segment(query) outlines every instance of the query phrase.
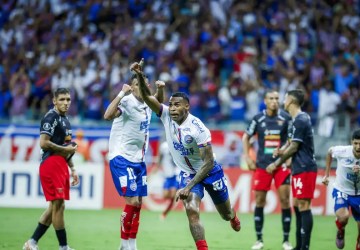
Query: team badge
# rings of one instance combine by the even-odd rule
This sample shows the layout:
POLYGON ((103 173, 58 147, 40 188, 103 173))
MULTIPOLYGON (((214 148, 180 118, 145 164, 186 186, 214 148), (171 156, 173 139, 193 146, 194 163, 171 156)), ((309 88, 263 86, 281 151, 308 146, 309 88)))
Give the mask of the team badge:
POLYGON ((186 135, 184 138, 185 142, 188 144, 192 143, 193 142, 193 138, 189 135, 186 135))
POLYGON ((279 126, 282 126, 284 122, 285 121, 279 120, 277 122, 279 126))
POLYGON ((43 125, 43 129, 46 130, 50 130, 51 126, 49 123, 44 123, 43 125))
POLYGON ((340 204, 338 205, 343 204, 345 203, 343 199, 342 198, 338 198, 337 200, 336 198, 336 204, 340 204))
POLYGON ((137 189, 137 185, 135 181, 132 181, 130 185, 130 189, 133 191, 136 191, 137 189))

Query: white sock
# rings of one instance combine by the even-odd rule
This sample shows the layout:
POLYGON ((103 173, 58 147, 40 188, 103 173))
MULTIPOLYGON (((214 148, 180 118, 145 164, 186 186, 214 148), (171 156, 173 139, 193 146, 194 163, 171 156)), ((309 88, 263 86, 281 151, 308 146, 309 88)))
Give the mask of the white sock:
POLYGON ((136 238, 129 238, 129 244, 130 250, 137 250, 136 243, 136 238))
POLYGON ((129 240, 121 239, 121 248, 128 249, 129 249, 129 240))

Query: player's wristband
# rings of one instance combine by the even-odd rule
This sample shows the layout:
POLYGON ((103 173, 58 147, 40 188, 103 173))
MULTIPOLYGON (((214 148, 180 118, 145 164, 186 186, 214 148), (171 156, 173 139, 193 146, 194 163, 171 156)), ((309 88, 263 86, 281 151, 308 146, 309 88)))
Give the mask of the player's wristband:
POLYGON ((118 96, 120 99, 124 97, 125 96, 125 92, 121 90, 118 95, 118 96))

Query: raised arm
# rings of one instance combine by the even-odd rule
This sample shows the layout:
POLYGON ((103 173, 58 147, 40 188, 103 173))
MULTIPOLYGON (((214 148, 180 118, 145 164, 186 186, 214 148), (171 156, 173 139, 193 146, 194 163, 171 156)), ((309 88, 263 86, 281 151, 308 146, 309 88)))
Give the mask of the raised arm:
POLYGON ((165 82, 161 81, 159 81, 159 80, 155 82, 156 88, 157 86, 156 93, 154 95, 159 102, 162 103, 164 102, 165 96, 165 82))
POLYGON ((151 95, 151 94, 150 90, 145 81, 145 79, 139 63, 133 63, 130 68, 133 71, 137 74, 139 84, 139 88, 142 98, 144 101, 150 108, 153 111, 157 114, 159 114, 161 109, 161 104, 155 96, 151 95))
POLYGON ((118 106, 121 100, 131 89, 130 85, 124 84, 121 91, 119 93, 113 100, 109 105, 106 110, 104 114, 104 119, 107 120, 112 120, 115 118, 120 116, 121 115, 121 111, 118 108, 118 106))

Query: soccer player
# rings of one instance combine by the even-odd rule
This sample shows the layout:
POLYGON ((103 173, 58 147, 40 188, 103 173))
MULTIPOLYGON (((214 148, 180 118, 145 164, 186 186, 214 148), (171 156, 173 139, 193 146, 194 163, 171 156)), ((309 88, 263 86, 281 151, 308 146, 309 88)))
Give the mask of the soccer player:
MULTIPOLYGON (((124 84, 122 89, 105 110, 104 119, 113 121, 110 134, 109 143, 109 151, 108 155, 110 168, 114 184, 120 196, 124 197, 126 205, 121 215, 121 241, 120 250, 136 250, 136 237, 139 226, 140 213, 142 202, 142 197, 147 195, 147 173, 144 158, 149 142, 149 128, 151 116, 151 111, 140 95, 137 77, 133 74, 130 85, 124 84)), ((163 90, 164 84, 159 81, 156 83, 157 87, 156 99, 162 102, 164 93, 163 90)))
POLYGON ((297 246, 293 249, 300 250, 305 250, 310 248, 310 241, 313 224, 313 218, 311 210, 311 201, 313 198, 315 187, 317 172, 317 165, 315 161, 314 150, 314 144, 313 131, 309 115, 301 110, 304 100, 304 92, 299 89, 287 91, 284 102, 284 109, 289 112, 293 120, 291 141, 284 150, 279 150, 278 153, 279 157, 274 162, 269 164, 266 170, 267 172, 272 173, 288 159, 292 156, 292 190, 295 214, 296 216, 296 240, 297 246))
POLYGON ((146 84, 138 63, 133 63, 130 68, 138 74, 140 90, 142 96, 144 100, 148 105, 160 118, 164 125, 165 129, 166 139, 169 145, 170 152, 177 167, 181 168, 180 177, 179 189, 176 194, 176 200, 181 199, 184 205, 188 219, 191 233, 198 250, 207 250, 208 248, 203 227, 200 221, 200 204, 204 194, 204 188, 212 199, 219 213, 224 220, 229 221, 232 227, 235 231, 240 231, 240 222, 235 212, 231 207, 224 175, 222 168, 214 159, 211 143, 211 135, 209 130, 200 120, 189 113, 190 106, 188 97, 185 93, 179 92, 172 94, 169 101, 169 106, 163 105, 155 98, 151 96, 150 91, 146 84))
POLYGON ((71 104, 70 91, 65 88, 60 88, 55 91, 53 100, 54 108, 48 111, 41 121, 40 132, 40 146, 42 151, 40 167, 40 179, 45 198, 49 203, 48 207, 41 216, 38 224, 31 238, 23 245, 23 250, 34 250, 38 249, 37 243, 46 232, 50 225, 53 224, 59 244, 59 250, 73 250, 68 246, 65 228, 64 214, 65 204, 64 200, 69 200, 70 178, 68 167, 70 169, 73 180, 71 184, 73 186, 79 184, 79 179, 73 163, 71 157, 75 152, 77 147, 76 144, 71 144, 72 136, 71 126, 66 114, 71 104))
POLYGON ((345 238, 345 228, 348 222, 350 215, 349 207, 358 226, 358 235, 356 245, 356 250, 360 250, 360 191, 359 193, 360 185, 360 179, 359 175, 360 167, 360 128, 352 133, 351 145, 345 146, 338 146, 330 147, 327 154, 325 174, 322 183, 328 186, 331 164, 334 157, 337 161, 336 176, 332 195, 335 202, 334 207, 336 217, 336 221, 335 221, 337 229, 336 240, 336 245, 338 249, 343 249, 345 245, 344 236, 345 238))
POLYGON ((175 195, 179 185, 177 178, 178 174, 177 173, 177 168, 174 162, 170 153, 168 144, 165 139, 160 145, 159 150, 159 158, 157 166, 156 171, 160 170, 164 174, 165 180, 163 186, 163 195, 164 199, 168 201, 168 205, 161 215, 161 219, 165 219, 172 207, 175 199, 175 195))
POLYGON ((278 166, 274 172, 270 174, 266 172, 266 168, 274 159, 273 154, 276 149, 286 145, 292 125, 290 115, 284 111, 279 109, 279 95, 277 91, 270 90, 266 93, 264 100, 266 105, 266 109, 254 116, 243 136, 243 144, 245 159, 250 170, 254 170, 253 187, 255 191, 255 198, 256 202, 254 218, 257 240, 251 249, 254 250, 262 249, 264 246, 262 232, 264 221, 264 207, 266 203, 266 197, 267 193, 270 189, 273 178, 277 189, 280 201, 282 212, 283 241, 282 246, 284 250, 291 250, 293 248, 289 242, 289 234, 291 222, 291 211, 289 202, 290 190, 290 169, 286 167, 286 163, 282 166, 278 166), (250 138, 257 134, 259 147, 257 155, 256 165, 249 155, 250 143, 250 138))

